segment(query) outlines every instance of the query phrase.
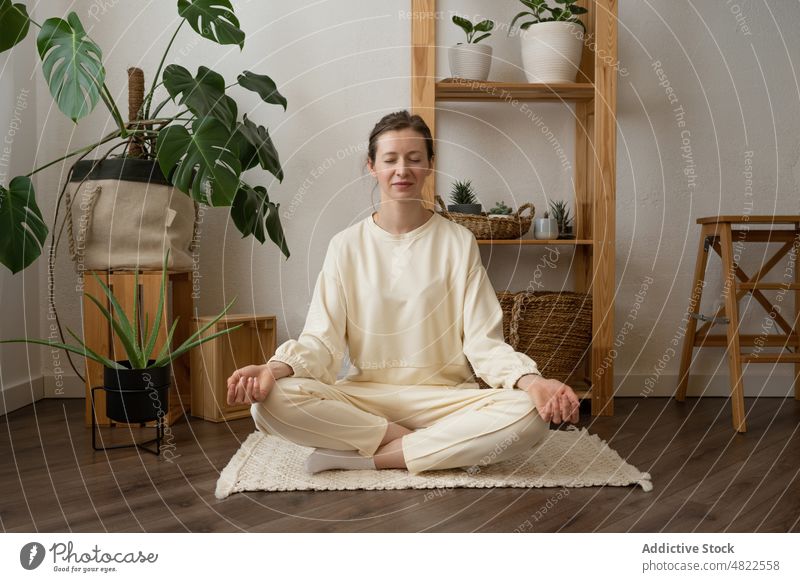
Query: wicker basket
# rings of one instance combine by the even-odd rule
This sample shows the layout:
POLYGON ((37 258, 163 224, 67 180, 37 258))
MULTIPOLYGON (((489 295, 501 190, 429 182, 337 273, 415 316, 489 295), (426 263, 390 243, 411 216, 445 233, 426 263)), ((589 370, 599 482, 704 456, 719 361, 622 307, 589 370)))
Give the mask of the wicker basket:
POLYGON ((444 202, 440 196, 436 195, 435 199, 441 208, 441 215, 469 229, 477 239, 516 239, 520 238, 529 231, 535 211, 533 203, 526 203, 519 207, 517 212, 507 217, 499 217, 489 218, 485 212, 478 215, 449 212, 444 202), (525 209, 530 209, 530 213, 526 216, 521 215, 525 209))
MULTIPOLYGON (((510 292, 505 291, 497 293, 503 312, 503 332, 505 341, 517 351, 530 356, 545 377, 566 381, 588 351, 592 336, 592 297, 588 294, 568 291, 510 292)), ((470 363, 470 371, 480 388, 490 388, 474 371, 470 363)))
POLYGON ((503 313, 503 334, 506 342, 510 336, 510 328, 512 311, 516 295, 516 292, 504 291, 498 291, 496 294, 501 306, 503 313))

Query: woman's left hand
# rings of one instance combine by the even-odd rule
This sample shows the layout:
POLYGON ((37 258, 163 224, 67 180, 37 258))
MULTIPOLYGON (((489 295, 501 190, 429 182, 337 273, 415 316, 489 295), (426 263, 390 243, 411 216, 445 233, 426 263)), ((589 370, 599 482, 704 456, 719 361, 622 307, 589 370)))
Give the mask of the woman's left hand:
POLYGON ((579 400, 571 387, 555 379, 547 379, 536 374, 527 374, 518 379, 517 386, 528 393, 539 412, 541 418, 547 422, 553 422, 557 424, 564 422, 577 423, 579 419, 579 400))

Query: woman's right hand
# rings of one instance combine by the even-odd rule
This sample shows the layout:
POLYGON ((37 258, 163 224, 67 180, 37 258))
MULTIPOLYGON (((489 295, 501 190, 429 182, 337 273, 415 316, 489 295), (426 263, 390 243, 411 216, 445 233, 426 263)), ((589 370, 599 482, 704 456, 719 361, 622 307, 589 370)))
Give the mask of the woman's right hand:
POLYGON ((275 384, 276 380, 267 363, 262 365, 249 365, 234 371, 227 381, 227 401, 228 405, 260 402, 264 401, 275 384))

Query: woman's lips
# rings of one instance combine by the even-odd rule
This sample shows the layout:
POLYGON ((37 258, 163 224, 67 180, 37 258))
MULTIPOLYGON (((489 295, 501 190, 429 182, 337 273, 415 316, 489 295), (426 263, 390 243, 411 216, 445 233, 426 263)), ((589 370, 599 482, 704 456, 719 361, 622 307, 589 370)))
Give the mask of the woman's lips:
POLYGON ((398 183, 394 183, 393 185, 397 187, 404 188, 412 186, 412 184, 410 183, 404 182, 400 182, 398 183))

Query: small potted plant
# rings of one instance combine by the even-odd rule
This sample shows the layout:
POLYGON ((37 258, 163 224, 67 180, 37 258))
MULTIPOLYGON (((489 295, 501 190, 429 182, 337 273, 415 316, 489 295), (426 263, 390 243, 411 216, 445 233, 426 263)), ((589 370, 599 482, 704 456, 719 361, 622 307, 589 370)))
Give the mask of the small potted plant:
POLYGON ((487 80, 490 72, 492 56, 492 46, 485 44, 481 45, 477 43, 489 37, 494 26, 494 22, 490 20, 484 20, 475 24, 460 16, 454 15, 452 21, 466 33, 466 43, 458 43, 450 48, 448 52, 451 76, 455 78, 478 80, 487 80))
MULTIPOLYGON (((240 328, 241 324, 204 337, 203 333, 226 314, 235 301, 235 297, 214 320, 208 323, 189 337, 179 346, 173 349, 172 345, 179 318, 175 317, 162 348, 155 354, 155 346, 162 326, 168 265, 169 249, 164 260, 156 317, 151 329, 148 316, 141 326, 136 297, 132 302, 133 308, 130 320, 112 290, 93 272, 110 305, 110 310, 97 298, 87 292, 87 297, 95 304, 108 321, 113 333, 124 347, 128 359, 115 361, 92 350, 75 332, 67 328, 68 333, 76 340, 79 346, 41 339, 20 339, 0 340, 0 343, 21 342, 39 344, 79 354, 104 365, 104 389, 106 393, 106 415, 117 422, 130 423, 146 422, 159 419, 167 413, 170 381, 171 362, 191 349, 219 336, 240 328)), ((138 270, 134 276, 134 289, 138 289, 138 270)))
POLYGON ((452 186, 450 197, 451 204, 449 204, 447 208, 449 212, 480 215, 482 211, 482 206, 477 199, 472 185, 470 180, 464 181, 455 181, 452 186))
POLYGON ((578 15, 587 13, 587 9, 575 4, 577 0, 555 0, 556 5, 551 6, 547 0, 519 0, 527 8, 515 16, 509 27, 509 33, 519 19, 530 18, 519 27, 524 32, 521 36, 521 53, 524 72, 529 83, 564 83, 575 82, 581 59, 585 26, 578 15))
POLYGON ((512 213, 512 209, 504 204, 504 201, 501 201, 488 211, 487 217, 492 218, 504 218, 510 216, 512 213))
POLYGON ((549 217, 549 212, 545 211, 542 218, 534 218, 534 238, 538 240, 548 240, 557 239, 559 234, 559 229, 557 219, 549 217))
POLYGON ((559 233, 559 238, 570 238, 572 234, 572 230, 570 212, 566 202, 566 201, 550 201, 551 216, 557 221, 559 233))

